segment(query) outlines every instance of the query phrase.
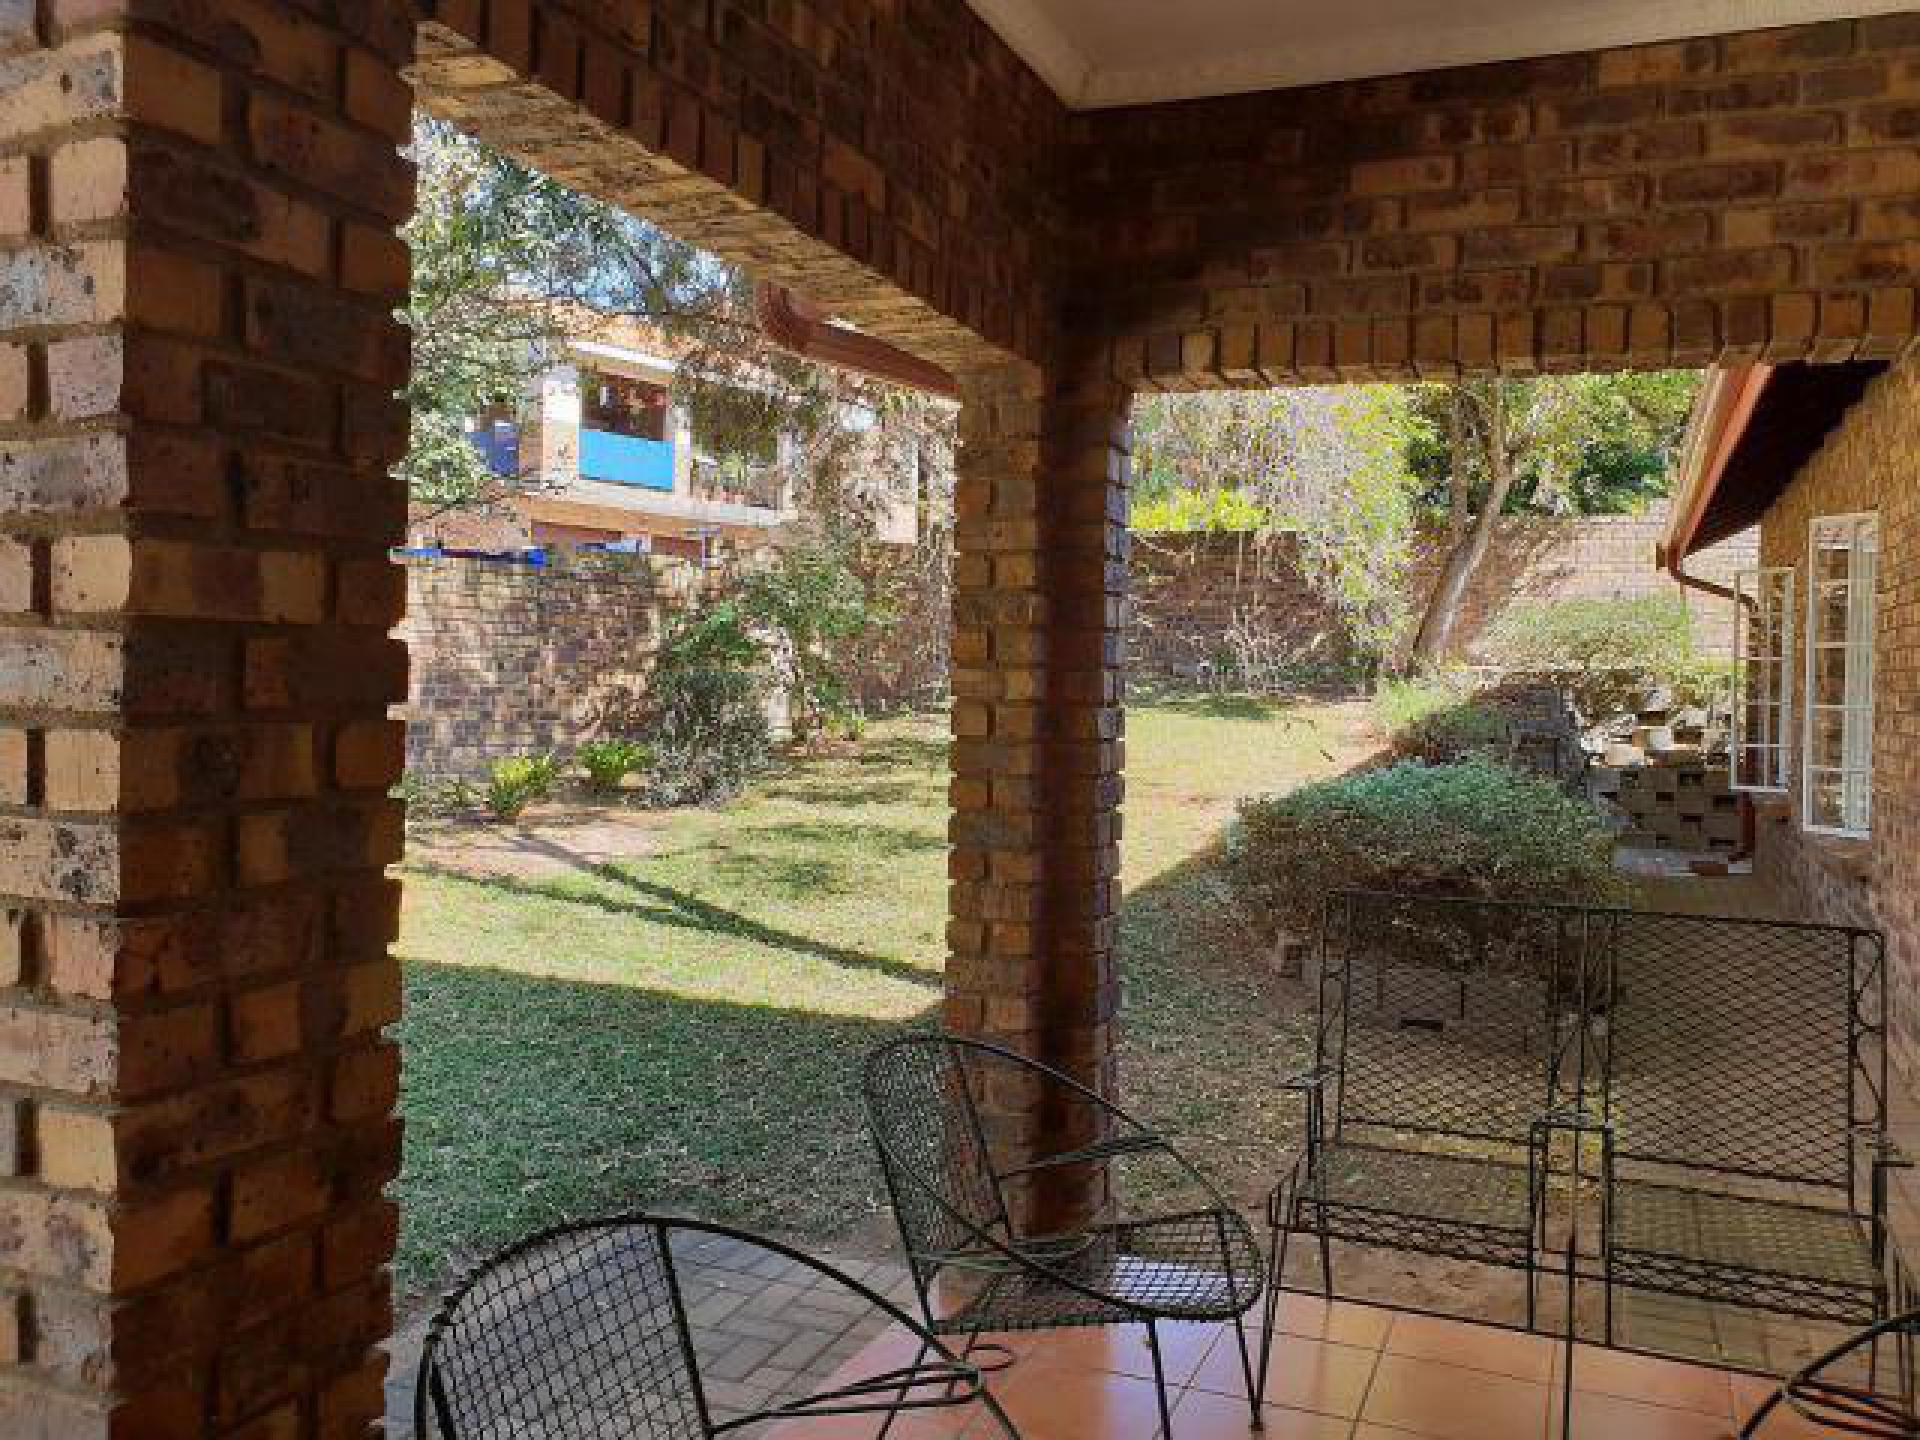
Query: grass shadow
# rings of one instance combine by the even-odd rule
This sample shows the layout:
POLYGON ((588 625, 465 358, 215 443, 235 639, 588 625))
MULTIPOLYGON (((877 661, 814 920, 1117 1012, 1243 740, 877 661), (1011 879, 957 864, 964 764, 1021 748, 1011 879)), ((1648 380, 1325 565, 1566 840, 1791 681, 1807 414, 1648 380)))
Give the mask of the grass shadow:
POLYGON ((458 885, 587 906, 665 926, 716 934, 924 986, 931 982, 927 971, 906 961, 820 940, 762 923, 674 888, 636 877, 613 865, 584 867, 595 878, 634 893, 638 901, 566 881, 545 881, 499 876, 477 876, 421 863, 414 869, 458 885))
POLYGON ((872 1020, 678 997, 636 988, 408 960, 404 965, 407 1004, 397 1034, 406 1053, 402 1095, 406 1154, 395 1192, 402 1208, 397 1278, 403 1294, 416 1294, 467 1261, 533 1229, 569 1217, 633 1207, 684 1211, 779 1233, 829 1237, 868 1220, 883 1203, 855 1087, 861 1059, 871 1048, 918 1022, 872 1020))
POLYGON ((886 858, 946 849, 946 835, 910 827, 865 821, 844 821, 796 819, 740 826, 733 833, 749 844, 756 840, 796 846, 826 847, 857 855, 875 855, 886 858))

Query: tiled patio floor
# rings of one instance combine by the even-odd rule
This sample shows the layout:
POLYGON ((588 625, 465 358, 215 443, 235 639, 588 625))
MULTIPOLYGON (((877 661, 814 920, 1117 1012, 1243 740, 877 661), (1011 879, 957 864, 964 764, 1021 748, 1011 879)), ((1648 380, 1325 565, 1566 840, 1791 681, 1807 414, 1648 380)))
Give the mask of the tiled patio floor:
MULTIPOLYGON (((1251 1430, 1236 1346, 1228 1326, 1170 1326, 1164 1339, 1179 1440, 1496 1440, 1556 1440, 1560 1433, 1560 1346, 1548 1337, 1289 1294, 1272 1360, 1264 1431, 1251 1430)), ((1144 1331, 1137 1327, 1005 1337, 1018 1358, 990 1384, 1025 1440, 1155 1440, 1159 1430, 1144 1331)), ((1582 1346, 1575 1355, 1573 1440, 1725 1440, 1772 1386, 1744 1375, 1582 1346)), ((891 1434, 913 1440, 996 1434, 979 1412, 925 1412, 891 1434)), ((778 1440, 859 1440, 877 1433, 875 1421, 837 1419, 777 1427, 778 1440)), ((901 1337, 879 1338, 840 1372, 843 1377, 872 1374, 903 1362, 901 1337)), ((1813 1433, 1784 1415, 1769 1422, 1762 1440, 1800 1440, 1813 1433)))

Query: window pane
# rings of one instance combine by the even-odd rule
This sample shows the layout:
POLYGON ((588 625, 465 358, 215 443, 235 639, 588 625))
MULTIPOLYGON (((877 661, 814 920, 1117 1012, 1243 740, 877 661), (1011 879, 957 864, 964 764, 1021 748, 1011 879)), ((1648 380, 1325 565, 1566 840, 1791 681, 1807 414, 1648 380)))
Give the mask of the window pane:
POLYGON ((1803 801, 1805 824, 1819 828, 1862 834, 1870 822, 1872 735, 1873 636, 1875 616, 1877 520, 1872 516, 1819 518, 1811 526, 1809 556, 1810 586, 1807 605, 1806 714, 1803 723, 1807 771, 1803 801))

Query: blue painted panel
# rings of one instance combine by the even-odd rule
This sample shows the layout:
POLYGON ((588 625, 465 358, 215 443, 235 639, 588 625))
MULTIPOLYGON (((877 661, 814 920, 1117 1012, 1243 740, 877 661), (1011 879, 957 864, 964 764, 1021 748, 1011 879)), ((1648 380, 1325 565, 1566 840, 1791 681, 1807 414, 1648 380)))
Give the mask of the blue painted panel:
POLYGON ((491 473, 504 477, 514 477, 518 468, 518 426, 505 422, 494 424, 469 432, 468 439, 478 449, 491 473))
POLYGON ((580 432, 579 473, 585 478, 666 491, 672 491, 674 476, 672 443, 583 428, 580 432))

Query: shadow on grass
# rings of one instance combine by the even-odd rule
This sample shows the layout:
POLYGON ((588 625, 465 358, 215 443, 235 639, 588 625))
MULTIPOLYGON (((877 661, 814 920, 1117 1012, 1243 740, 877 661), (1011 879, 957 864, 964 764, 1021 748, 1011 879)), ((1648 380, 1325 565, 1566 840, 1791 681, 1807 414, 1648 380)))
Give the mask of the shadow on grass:
POLYGON ((873 768, 896 767, 944 773, 951 744, 945 736, 925 737, 910 735, 892 735, 883 738, 864 742, 858 754, 852 757, 855 764, 873 768))
POLYGON ((818 807, 854 807, 868 805, 897 805, 938 796, 938 780, 860 780, 847 783, 836 783, 825 778, 803 782, 783 782, 762 787, 760 793, 766 797, 795 801, 818 807))
POLYGON ((416 864, 415 870, 460 885, 581 905, 666 926, 721 935, 925 986, 933 982, 928 970, 891 957, 829 943, 804 935, 767 925, 674 888, 636 877, 612 865, 584 865, 581 873, 635 893, 637 901, 570 882, 472 875, 427 864, 416 864))
POLYGON ((1281 699, 1242 694, 1189 693, 1158 698, 1153 701, 1154 708, 1171 713, 1210 718, 1259 722, 1267 722, 1286 707, 1288 702, 1281 699))
POLYGON ((829 1238, 869 1219, 882 1204, 856 1089, 861 1060, 872 1047, 908 1028, 908 1023, 689 999, 615 985, 558 980, 487 968, 405 962, 406 1012, 397 1032, 404 1049, 405 1158, 397 1189, 403 1219, 397 1270, 402 1291, 415 1295, 465 1262, 539 1226, 570 1216, 631 1207, 677 1210, 788 1234, 829 1238))
POLYGON ((731 832, 744 845, 757 840, 834 849, 848 854, 850 858, 893 858, 905 855, 946 849, 948 842, 943 832, 867 821, 798 819, 740 826, 731 832))
POLYGON ((1303 1116, 1296 1097, 1280 1087, 1279 1078, 1308 1068, 1312 1058, 1312 998, 1305 985, 1275 973, 1231 894, 1216 845, 1160 873, 1125 896, 1120 914, 1122 1007, 1118 1022, 1119 1070, 1123 1101, 1176 1141, 1229 1195, 1253 1211, 1260 1206, 1302 1137, 1303 1116))

